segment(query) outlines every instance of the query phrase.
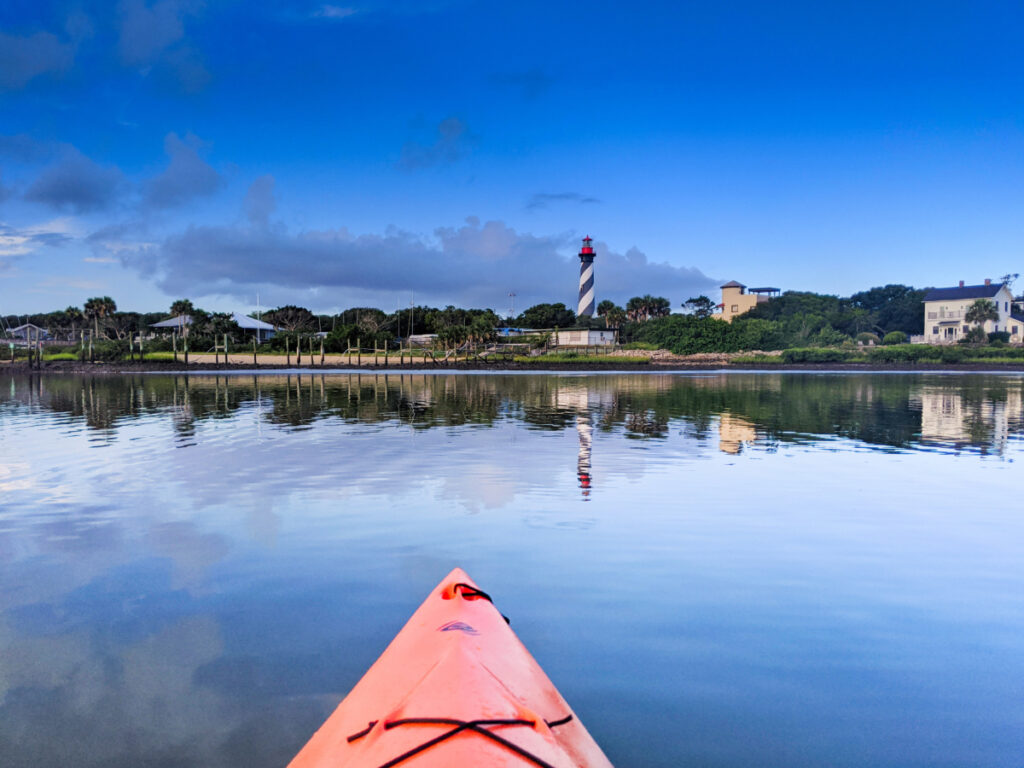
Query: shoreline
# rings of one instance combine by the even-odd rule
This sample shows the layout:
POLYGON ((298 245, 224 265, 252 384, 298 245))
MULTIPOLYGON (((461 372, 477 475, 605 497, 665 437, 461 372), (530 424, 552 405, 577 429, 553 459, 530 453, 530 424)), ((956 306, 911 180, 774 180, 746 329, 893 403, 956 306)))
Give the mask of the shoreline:
POLYGON ((275 374, 330 372, 387 373, 418 372, 448 373, 475 372, 561 373, 566 372, 639 373, 723 372, 780 373, 813 372, 931 372, 1024 373, 1024 361, 997 364, 981 363, 824 363, 756 364, 649 362, 631 364, 626 357, 621 364, 561 363, 530 364, 506 362, 484 363, 456 363, 445 365, 417 364, 395 365, 272 365, 193 363, 186 368, 179 363, 169 362, 118 363, 65 361, 44 362, 40 368, 25 363, 0 362, 0 371, 21 374, 63 375, 67 374, 118 375, 137 373, 162 373, 175 375, 229 373, 275 374))

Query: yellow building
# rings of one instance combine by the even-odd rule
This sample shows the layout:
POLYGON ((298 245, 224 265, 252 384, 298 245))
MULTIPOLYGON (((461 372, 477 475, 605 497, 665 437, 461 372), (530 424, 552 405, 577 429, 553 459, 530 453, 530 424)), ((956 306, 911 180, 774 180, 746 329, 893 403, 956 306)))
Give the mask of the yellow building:
POLYGON ((746 286, 736 281, 731 281, 721 286, 722 296, 722 301, 719 306, 721 311, 717 318, 730 322, 735 317, 743 314, 754 308, 757 304, 768 302, 771 298, 779 293, 779 289, 770 287, 752 288, 748 290, 746 286))

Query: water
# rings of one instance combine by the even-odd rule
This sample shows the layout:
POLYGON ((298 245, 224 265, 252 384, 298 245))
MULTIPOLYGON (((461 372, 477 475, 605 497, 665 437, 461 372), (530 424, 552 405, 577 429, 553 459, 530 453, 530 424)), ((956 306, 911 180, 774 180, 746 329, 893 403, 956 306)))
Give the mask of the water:
POLYGON ((1024 757, 1024 516, 1020 502, 1024 378, 1011 375, 305 375, 0 378, 0 762, 5 766, 284 766, 448 570, 460 564, 486 589, 617 766, 1020 766, 1024 757))

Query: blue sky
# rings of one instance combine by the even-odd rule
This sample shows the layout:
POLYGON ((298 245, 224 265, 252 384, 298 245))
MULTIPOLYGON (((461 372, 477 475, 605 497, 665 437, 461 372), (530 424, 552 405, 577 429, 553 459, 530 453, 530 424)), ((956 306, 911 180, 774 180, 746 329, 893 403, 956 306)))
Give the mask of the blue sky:
POLYGON ((138 0, 111 3, 8 0, 0 6, 0 314, 56 309, 107 293, 124 309, 157 310, 183 295, 212 310, 299 303, 324 312, 355 305, 459 304, 507 309, 512 290, 519 308, 542 300, 575 303, 578 239, 589 232, 597 240, 597 299, 655 293, 679 303, 728 281, 843 294, 895 281, 925 287, 1024 271, 1024 53, 1021 6, 1010 3, 497 2, 344 0, 334 3, 138 0))

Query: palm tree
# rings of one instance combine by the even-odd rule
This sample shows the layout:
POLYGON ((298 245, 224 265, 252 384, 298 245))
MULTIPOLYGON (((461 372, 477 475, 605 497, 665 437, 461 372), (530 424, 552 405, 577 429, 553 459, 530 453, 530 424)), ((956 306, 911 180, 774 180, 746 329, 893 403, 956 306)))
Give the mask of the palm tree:
POLYGON ((191 315, 194 311, 194 307, 191 301, 187 299, 180 299, 173 302, 170 307, 171 316, 175 317, 183 315, 191 315))
POLYGON ((84 305, 84 316, 92 319, 94 323, 94 336, 98 337, 99 334, 98 329, 99 320, 113 314, 117 310, 116 302, 109 296, 94 297, 87 300, 84 305))
POLYGON ((606 327, 618 327, 626 320, 626 312, 620 307, 614 306, 605 313, 606 327))
POLYGON ((84 316, 82 312, 78 307, 73 306, 69 306, 63 311, 65 322, 71 327, 71 338, 73 339, 78 324, 84 320, 84 316))
POLYGON ((989 321, 999 321, 999 312, 996 304, 988 299, 977 299, 968 309, 965 314, 964 318, 966 322, 980 326, 989 321))
POLYGON ((645 320, 647 315, 644 301, 644 297, 632 297, 627 303, 625 308, 627 317, 632 321, 637 322, 643 319, 645 320))
POLYGON ((668 316, 671 312, 671 305, 669 300, 663 297, 653 297, 649 295, 644 297, 648 304, 650 317, 661 317, 668 316))

